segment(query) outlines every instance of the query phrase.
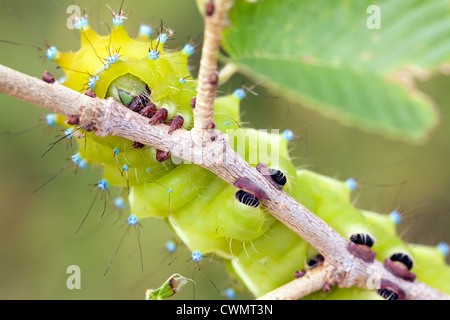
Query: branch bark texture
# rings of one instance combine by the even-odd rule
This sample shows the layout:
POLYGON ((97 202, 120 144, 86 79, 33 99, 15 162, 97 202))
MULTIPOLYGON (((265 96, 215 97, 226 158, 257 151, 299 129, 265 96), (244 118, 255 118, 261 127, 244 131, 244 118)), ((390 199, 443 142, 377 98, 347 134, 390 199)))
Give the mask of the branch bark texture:
POLYGON ((219 0, 215 1, 210 1, 206 2, 205 15, 205 20, 204 43, 202 49, 202 55, 200 63, 200 68, 198 78, 198 91, 196 99, 196 105, 194 109, 194 127, 192 132, 199 137, 195 140, 203 140, 205 143, 216 139, 216 133, 214 117, 214 102, 216 95, 216 89, 219 82, 219 74, 217 71, 218 54, 222 37, 222 31, 226 25, 227 18, 227 14, 232 2, 231 0, 219 0))

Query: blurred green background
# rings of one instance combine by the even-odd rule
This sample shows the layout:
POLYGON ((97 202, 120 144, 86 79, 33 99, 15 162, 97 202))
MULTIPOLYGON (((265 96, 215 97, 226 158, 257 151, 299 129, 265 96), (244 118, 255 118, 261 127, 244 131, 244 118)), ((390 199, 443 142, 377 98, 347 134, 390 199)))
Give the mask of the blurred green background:
MULTIPOLYGON (((164 222, 159 220, 142 221, 141 241, 144 258, 144 274, 140 270, 140 260, 136 237, 132 231, 126 238, 108 274, 103 275, 125 230, 122 220, 115 222, 118 218, 128 216, 109 205, 106 216, 100 220, 102 205, 99 199, 79 235, 74 234, 96 194, 91 187, 102 176, 99 171, 91 168, 74 176, 73 167, 69 167, 53 181, 36 193, 31 192, 67 164, 67 158, 76 151, 61 143, 42 159, 42 154, 61 132, 56 128, 47 133, 43 126, 22 135, 0 134, 0 202, 0 299, 143 299, 146 288, 156 288, 170 275, 177 272, 196 280, 196 299, 222 299, 209 282, 208 276, 222 291, 231 284, 220 263, 212 258, 206 258, 200 272, 189 262, 189 251, 181 246, 174 262, 168 265, 174 258, 163 252, 164 243, 172 238, 171 232, 164 222), (66 268, 73 264, 81 267, 81 290, 68 290, 66 286, 66 268)), ((259 86, 254 89, 260 96, 249 95, 242 103, 243 121, 256 128, 292 129, 300 138, 292 143, 292 154, 298 167, 305 166, 315 171, 341 179, 355 177, 361 185, 354 198, 358 207, 387 213, 395 209, 402 211, 403 221, 399 228, 406 241, 434 245, 442 241, 450 242, 450 201, 448 197, 450 186, 450 77, 440 75, 419 84, 420 88, 433 97, 442 114, 442 121, 425 145, 411 145, 386 139, 341 126, 337 123, 285 100, 259 86)), ((73 1, 40 1, 22 0, 8 1, 0 0, 0 39, 8 40, 45 47, 40 40, 8 10, 7 4, 14 8, 44 39, 62 51, 77 50, 79 46, 79 33, 66 27, 67 15, 64 10, 73 1)), ((130 14, 125 26, 131 35, 136 34, 140 23, 149 22, 156 26, 161 19, 176 31, 176 39, 169 44, 173 48, 180 48, 189 36, 195 36, 202 30, 203 24, 194 0, 134 0, 125 2, 124 6, 130 14)), ((4 95, 0 95, 0 131, 21 131, 42 122, 46 111, 4 95)), ((30 75, 40 77, 45 69, 57 76, 63 75, 51 61, 42 64, 41 53, 31 48, 0 43, 0 63, 30 75)), ((105 35, 108 31, 99 21, 111 22, 111 15, 105 3, 118 10, 121 0, 96 1, 74 1, 82 8, 86 8, 92 27, 105 35)), ((240 76, 236 76, 220 89, 227 94, 243 83, 250 86, 255 83, 240 76)), ((191 286, 178 293, 177 298, 192 299, 193 292, 191 286)), ((112 189, 110 201, 120 191, 112 189)), ((191 62, 195 66, 199 57, 197 53, 191 62)), ((250 297, 244 293, 237 298, 250 297)))

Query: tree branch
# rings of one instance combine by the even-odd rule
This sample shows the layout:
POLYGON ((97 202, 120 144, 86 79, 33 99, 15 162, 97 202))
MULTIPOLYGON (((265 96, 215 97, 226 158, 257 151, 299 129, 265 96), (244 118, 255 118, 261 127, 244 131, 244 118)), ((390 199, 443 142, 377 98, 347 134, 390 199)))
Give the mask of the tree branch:
POLYGON ((322 289, 325 284, 328 283, 328 279, 329 279, 334 270, 334 266, 329 265, 324 266, 313 269, 305 274, 305 275, 290 282, 258 298, 258 300, 296 300, 301 298, 309 294, 322 289))
POLYGON ((198 78, 198 91, 196 99, 196 105, 194 109, 194 127, 192 131, 198 141, 207 142, 216 139, 216 133, 214 117, 214 102, 216 95, 216 91, 219 80, 219 75, 217 71, 217 62, 220 45, 222 30, 226 25, 227 17, 227 13, 231 5, 231 0, 206 1, 205 18, 204 45, 203 45, 198 78))
POLYGON ((385 269, 381 262, 368 263, 352 255, 348 250, 348 241, 319 218, 287 194, 276 188, 253 167, 243 160, 228 144, 228 135, 217 131, 217 140, 206 145, 193 138, 190 131, 179 129, 168 135, 168 125, 161 124, 150 126, 146 118, 128 109, 111 98, 106 100, 88 97, 56 83, 50 84, 0 65, 0 92, 21 99, 65 116, 79 116, 81 126, 91 125, 98 136, 118 136, 166 151, 170 150, 172 155, 199 165, 209 170, 230 184, 234 184, 238 178, 244 177, 248 179, 258 188, 266 193, 268 199, 260 201, 270 213, 318 250, 324 257, 326 262, 333 271, 329 275, 329 281, 337 284, 342 287, 358 286, 364 288, 375 289, 371 284, 389 281, 396 284, 405 294, 405 299, 450 299, 447 295, 418 281, 410 282, 398 278, 385 269))

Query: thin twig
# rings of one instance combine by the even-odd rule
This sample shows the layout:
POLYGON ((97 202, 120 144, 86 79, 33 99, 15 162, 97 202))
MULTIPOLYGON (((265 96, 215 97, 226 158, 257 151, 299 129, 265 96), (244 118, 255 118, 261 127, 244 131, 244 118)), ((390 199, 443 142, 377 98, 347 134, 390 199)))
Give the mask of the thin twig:
POLYGON ((398 278, 386 270, 381 262, 368 263, 352 255, 347 248, 349 242, 319 218, 287 194, 276 188, 255 169, 242 159, 228 144, 228 136, 217 131, 217 140, 206 145, 199 145, 192 137, 190 131, 179 129, 168 135, 168 126, 163 124, 149 125, 148 119, 126 108, 113 99, 104 100, 88 97, 56 83, 50 84, 0 65, 0 92, 16 97, 65 116, 75 115, 79 117, 81 126, 92 125, 97 136, 118 136, 166 151, 170 150, 173 155, 206 168, 230 184, 234 184, 238 178, 245 177, 266 193, 267 197, 262 203, 270 213, 318 250, 324 257, 326 262, 334 268, 329 278, 342 287, 358 286, 366 289, 375 279, 375 283, 382 279, 396 283, 405 293, 405 299, 450 299, 447 295, 418 281, 410 282, 398 278))
POLYGON ((219 81, 217 69, 218 53, 219 51, 222 31, 226 25, 227 17, 227 13, 231 5, 231 0, 206 1, 205 20, 204 43, 202 49, 202 53, 198 78, 198 91, 196 99, 196 105, 194 111, 194 127, 193 132, 197 140, 205 142, 214 141, 216 137, 216 133, 214 117, 214 102, 216 95, 216 91, 219 81))
POLYGON ((318 267, 309 271, 302 277, 294 280, 270 292, 269 292, 258 298, 258 300, 296 300, 301 298, 309 294, 322 289, 325 284, 327 283, 330 276, 333 273, 334 267, 330 265, 325 265, 327 266, 318 267))

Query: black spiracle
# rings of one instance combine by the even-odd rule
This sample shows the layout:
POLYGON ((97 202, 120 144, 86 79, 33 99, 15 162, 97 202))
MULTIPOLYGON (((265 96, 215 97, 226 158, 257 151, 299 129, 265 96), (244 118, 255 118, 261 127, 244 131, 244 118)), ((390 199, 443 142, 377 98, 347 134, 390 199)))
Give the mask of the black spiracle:
POLYGON ((271 177, 272 177, 273 181, 279 185, 283 186, 287 183, 287 179, 284 173, 278 169, 270 168, 268 170, 271 177))
POLYGON ((255 207, 255 208, 259 206, 260 203, 258 198, 257 198, 251 194, 246 192, 242 190, 238 190, 235 195, 235 198, 240 202, 248 206, 255 207))
POLYGON ((373 237, 371 235, 362 233, 357 233, 359 234, 355 234, 350 237, 350 241, 351 241, 356 244, 363 245, 364 245, 368 247, 372 247, 373 246, 375 241, 373 237))
POLYGON ((407 254, 401 253, 394 253, 390 258, 391 261, 397 261, 403 263, 410 271, 413 266, 413 262, 411 258, 407 254))
POLYGON ((381 288, 383 289, 378 289, 377 292, 380 296, 387 300, 400 300, 400 296, 395 292, 391 290, 386 288, 381 288))

